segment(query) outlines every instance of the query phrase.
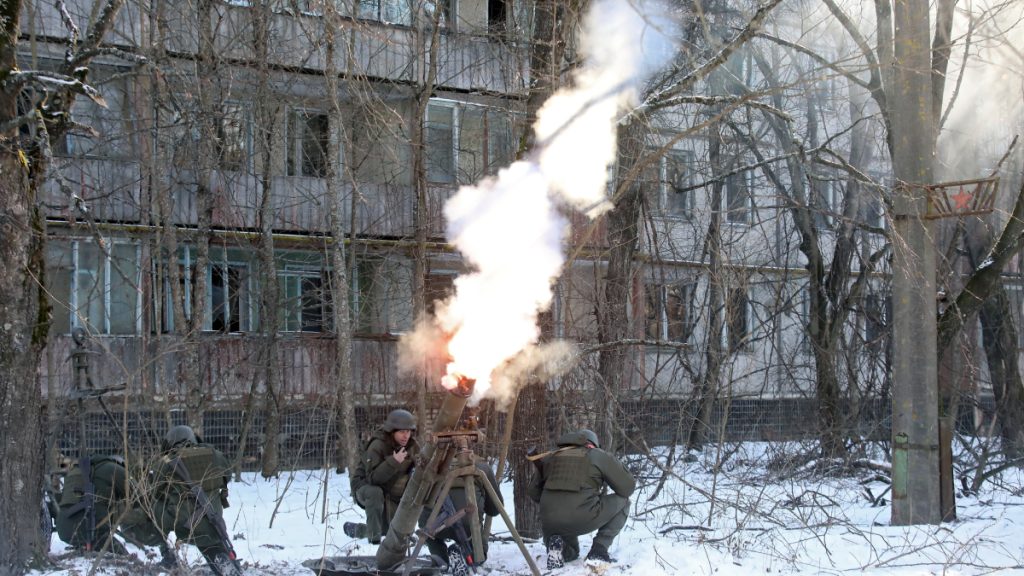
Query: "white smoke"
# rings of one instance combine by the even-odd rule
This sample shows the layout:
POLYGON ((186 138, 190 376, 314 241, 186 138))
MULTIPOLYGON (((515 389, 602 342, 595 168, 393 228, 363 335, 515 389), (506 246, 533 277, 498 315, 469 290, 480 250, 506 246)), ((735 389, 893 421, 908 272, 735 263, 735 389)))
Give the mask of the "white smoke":
POLYGON ((1024 129, 1024 57, 1019 40, 1024 38, 1024 6, 1020 3, 1005 3, 979 0, 958 8, 958 16, 954 21, 953 39, 957 41, 952 50, 945 87, 944 108, 953 105, 938 140, 940 162, 935 174, 938 179, 953 180, 987 177, 996 161, 1004 154, 1011 139, 1024 129), (967 27, 972 21, 976 27, 971 36, 970 50, 965 59, 963 45, 966 41, 967 27))
MULTIPOLYGON (((613 206, 606 196, 608 168, 615 160, 615 123, 623 111, 634 104, 639 83, 671 54, 664 26, 654 26, 625 0, 597 0, 592 6, 580 44, 587 57, 571 88, 557 92, 541 107, 535 127, 538 145, 528 159, 516 162, 491 179, 463 188, 445 206, 448 240, 458 248, 473 271, 455 279, 455 296, 437 308, 435 324, 448 337, 449 373, 475 378, 474 400, 487 396, 493 384, 501 388, 493 394, 507 399, 528 370, 560 365, 551 356, 564 353, 565 346, 535 347, 539 334, 537 315, 551 306, 554 284, 565 262, 563 244, 569 224, 560 210, 569 207, 585 211, 593 219, 613 206)), ((419 329, 406 340, 406 344, 421 337, 419 329)))

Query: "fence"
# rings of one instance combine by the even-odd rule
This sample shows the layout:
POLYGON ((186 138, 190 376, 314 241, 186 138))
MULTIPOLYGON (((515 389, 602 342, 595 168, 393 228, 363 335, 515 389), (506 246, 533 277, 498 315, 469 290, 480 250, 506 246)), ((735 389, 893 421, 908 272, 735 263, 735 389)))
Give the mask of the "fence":
MULTIPOLYGON (((60 414, 52 424, 58 446, 66 456, 78 457, 79 436, 84 433, 84 447, 88 453, 120 453, 124 438, 133 452, 150 455, 158 451, 160 441, 168 427, 187 423, 185 410, 130 410, 111 413, 115 423, 102 412, 88 411, 81 417, 72 411, 60 414)), ((818 403, 813 398, 752 398, 716 402, 711 411, 710 428, 721 441, 775 441, 814 438, 818 403)), ((337 413, 330 405, 290 405, 281 412, 278 438, 281 468, 298 469, 333 467, 337 464, 339 442, 337 413)), ((687 399, 660 398, 623 401, 619 404, 621 433, 635 446, 662 446, 685 441, 685 432, 693 418, 693 407, 687 399)), ((244 418, 242 410, 231 407, 219 407, 205 411, 203 419, 203 439, 234 459, 238 454, 244 418)), ((890 434, 890 407, 887 399, 878 398, 845 409, 849 433, 866 439, 887 440, 890 434)), ((476 414, 488 437, 476 451, 483 456, 495 456, 506 415, 484 402, 476 414)), ((243 469, 258 469, 264 438, 264 414, 254 413, 241 464, 243 469)), ((395 407, 411 408, 407 405, 380 404, 356 407, 356 428, 365 436, 395 407)), ((968 405, 957 421, 963 433, 974 431, 975 413, 982 415, 992 410, 990 398, 978 411, 968 405)), ((565 427, 557 412, 565 407, 552 404, 547 419, 553 437, 565 427)), ((440 395, 429 400, 430 413, 439 405, 440 395)))

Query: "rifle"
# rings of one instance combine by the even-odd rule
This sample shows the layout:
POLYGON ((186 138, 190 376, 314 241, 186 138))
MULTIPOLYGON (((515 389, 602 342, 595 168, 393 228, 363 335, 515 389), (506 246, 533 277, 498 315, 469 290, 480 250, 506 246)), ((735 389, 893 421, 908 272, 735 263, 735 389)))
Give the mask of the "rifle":
MULTIPOLYGON (((473 546, 469 536, 466 532, 465 527, 462 522, 462 518, 466 515, 468 507, 457 511, 449 494, 445 499, 438 517, 435 521, 436 531, 439 531, 446 527, 450 526, 453 530, 456 543, 465 559, 468 566, 473 567, 476 565, 473 555, 473 546)), ((467 494, 467 498, 471 496, 467 494)))
POLYGON ((214 512, 210 501, 206 494, 198 484, 194 482, 179 456, 175 453, 172 463, 174 473, 188 486, 189 491, 196 503, 195 512, 189 523, 194 526, 198 521, 200 515, 205 516, 214 527, 232 562, 236 561, 237 557, 228 534, 223 518, 214 512))
POLYGON ((91 463, 91 458, 88 456, 82 456, 79 461, 79 466, 81 470, 83 479, 83 489, 82 504, 85 510, 85 517, 87 532, 87 541, 85 545, 87 551, 93 550, 95 537, 96 520, 95 519, 95 485, 92 478, 91 463))
POLYGON ((539 465, 538 461, 549 456, 578 447, 574 445, 570 445, 568 446, 563 446, 556 449, 547 451, 542 453, 537 453, 535 447, 532 447, 527 453, 527 460, 536 464, 534 465, 539 465))

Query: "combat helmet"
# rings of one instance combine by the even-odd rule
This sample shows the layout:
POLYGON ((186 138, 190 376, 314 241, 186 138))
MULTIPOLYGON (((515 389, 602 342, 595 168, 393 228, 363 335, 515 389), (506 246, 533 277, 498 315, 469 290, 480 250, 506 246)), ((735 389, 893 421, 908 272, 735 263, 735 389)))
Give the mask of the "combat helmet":
POLYGON ((589 442, 591 443, 596 447, 600 448, 600 443, 596 433, 589 429, 581 429, 577 432, 589 442))
POLYGON ((198 444, 198 440, 193 430, 188 425, 178 425, 169 429, 165 435, 161 443, 161 449, 165 451, 183 443, 198 444))
POLYGON ((387 432, 393 432, 397 430, 410 430, 414 431, 417 429, 415 416, 407 410, 401 409, 395 409, 389 413, 382 426, 382 429, 387 432))

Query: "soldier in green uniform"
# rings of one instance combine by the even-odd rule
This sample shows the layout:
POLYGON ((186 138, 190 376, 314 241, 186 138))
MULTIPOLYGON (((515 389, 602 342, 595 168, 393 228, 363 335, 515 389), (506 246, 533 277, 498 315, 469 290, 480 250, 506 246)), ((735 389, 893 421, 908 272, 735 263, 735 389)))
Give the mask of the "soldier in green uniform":
POLYGON ((189 426, 175 426, 168 431, 161 444, 162 453, 151 470, 155 520, 160 530, 167 534, 173 530, 179 541, 196 545, 217 576, 241 576, 241 572, 223 520, 223 508, 228 506, 228 484, 231 473, 230 465, 225 456, 214 447, 201 443, 189 426))
POLYGON ((350 484, 353 500, 366 511, 366 524, 347 522, 343 526, 345 534, 354 538, 366 537, 371 544, 379 544, 388 529, 412 472, 419 447, 414 437, 417 427, 414 415, 404 409, 397 409, 390 412, 382 425, 375 430, 364 448, 363 455, 356 469, 351 475, 350 484))
POLYGON ((631 495, 635 488, 635 479, 620 461, 601 449, 596 434, 586 428, 565 434, 557 441, 558 448, 542 456, 538 470, 528 490, 529 496, 540 505, 542 527, 548 551, 547 568, 556 569, 580 556, 578 536, 597 530, 587 559, 605 562, 614 562, 609 553, 609 547, 626 523, 631 495), (613 493, 606 493, 609 487, 613 493))
POLYGON ((176 560, 162 535, 152 523, 144 511, 128 502, 128 477, 123 458, 118 455, 84 457, 74 464, 66 476, 56 523, 58 534, 61 540, 73 546, 91 550, 124 553, 124 547, 111 535, 116 531, 132 543, 142 546, 159 546, 163 557, 160 565, 170 567, 176 565, 176 560))
MULTIPOLYGON (((472 573, 470 566, 480 566, 485 562, 488 549, 488 543, 486 537, 481 543, 485 558, 472 558, 471 521, 468 516, 463 516, 457 523, 442 530, 425 542, 431 554, 446 561, 448 566, 448 573, 454 576, 466 576, 472 573), (445 540, 454 540, 450 546, 446 546, 445 540)), ((497 500, 492 499, 489 493, 478 479, 475 483, 475 506, 479 521, 483 524, 484 515, 495 516, 499 514, 503 500, 498 483, 490 466, 482 462, 476 462, 475 467, 482 471, 497 496, 497 500)), ((460 477, 454 480, 442 512, 435 520, 435 524, 468 505, 464 479, 460 477)), ((428 506, 423 509, 419 521, 420 527, 425 528, 433 507, 428 506)))

